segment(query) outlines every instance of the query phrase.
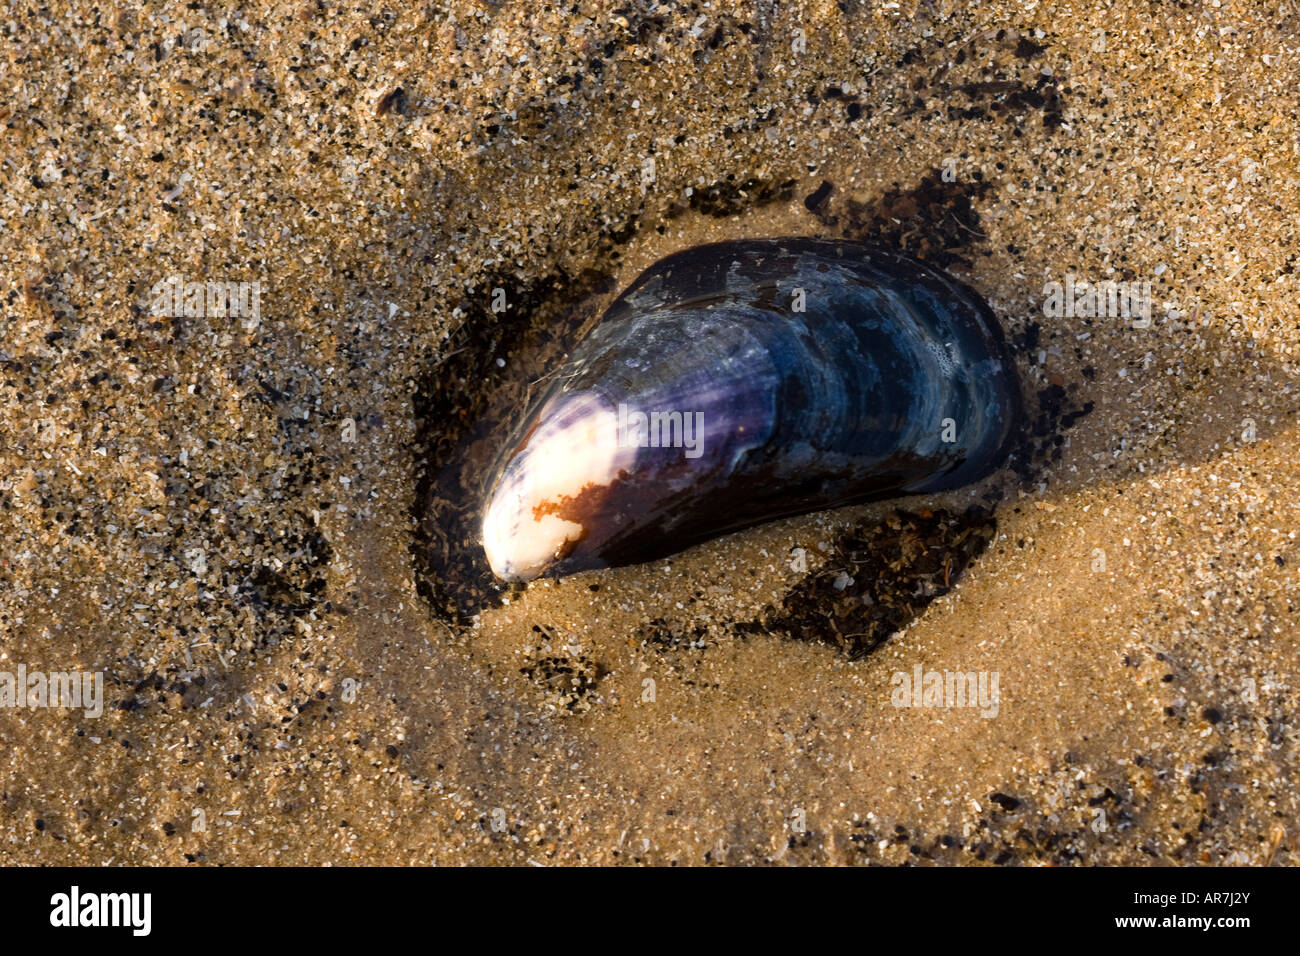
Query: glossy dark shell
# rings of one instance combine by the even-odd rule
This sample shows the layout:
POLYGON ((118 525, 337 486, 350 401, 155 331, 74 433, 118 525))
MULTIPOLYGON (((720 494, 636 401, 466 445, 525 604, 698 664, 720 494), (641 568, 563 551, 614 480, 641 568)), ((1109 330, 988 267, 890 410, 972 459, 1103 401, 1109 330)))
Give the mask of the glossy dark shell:
POLYGON ((669 256, 648 269, 615 301, 551 379, 506 446, 485 507, 484 539, 496 574, 518 579, 649 560, 757 522, 880 497, 952 488, 978 479, 1000 465, 1020 417, 1019 387, 998 324, 987 306, 970 288, 912 258, 858 243, 801 239, 767 239, 702 245, 669 256), (609 413, 624 410, 678 412, 703 425, 699 447, 636 447, 621 430, 617 456, 608 458, 609 413), (529 521, 547 521, 563 530, 549 556, 511 561, 512 552, 545 541, 529 521), (585 481, 583 454, 596 463, 588 470, 609 480, 585 481), (580 484, 562 492, 570 468, 580 484))

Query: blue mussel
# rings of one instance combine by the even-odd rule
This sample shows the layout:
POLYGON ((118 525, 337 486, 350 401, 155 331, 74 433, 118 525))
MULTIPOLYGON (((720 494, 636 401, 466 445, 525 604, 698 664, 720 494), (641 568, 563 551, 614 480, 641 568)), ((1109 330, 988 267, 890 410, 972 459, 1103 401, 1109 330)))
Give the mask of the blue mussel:
POLYGON ((1005 459, 1022 416, 1018 382, 997 321, 977 294, 953 278, 908 256, 856 242, 790 238, 724 242, 685 249, 652 265, 616 300, 560 367, 512 433, 491 475, 483 513, 483 544, 493 572, 504 580, 520 580, 648 560, 762 521, 874 498, 954 488, 987 475, 1005 459))

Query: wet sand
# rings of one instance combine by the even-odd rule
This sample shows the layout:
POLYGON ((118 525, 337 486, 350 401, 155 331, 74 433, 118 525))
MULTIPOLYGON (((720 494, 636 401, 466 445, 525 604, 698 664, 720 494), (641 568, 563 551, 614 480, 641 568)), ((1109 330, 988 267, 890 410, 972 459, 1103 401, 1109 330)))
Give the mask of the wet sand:
POLYGON ((1291 864, 1295 852, 1300 370, 1297 366, 1297 13, 1260 3, 1193 4, 1168 12, 1081 5, 811 3, 680 9, 582 4, 576 12, 458 3, 407 10, 318 4, 221 10, 95 12, 57 5, 7 42, 0 201, 0 671, 103 672, 105 708, 3 707, 2 860, 12 863, 598 863, 1291 864), (787 519, 705 544, 663 561, 536 584, 457 617, 429 597, 425 483, 452 435, 526 362, 524 331, 569 333, 647 265, 690 243, 766 235, 867 237, 939 263, 983 294, 1008 332, 1035 415, 1032 454, 974 488, 787 519), (854 576, 850 597, 873 594, 847 547, 896 514, 961 513, 974 504, 991 508, 992 540, 936 593, 929 574, 911 618, 865 655, 828 639, 815 582, 854 576), (1152 320, 1045 314, 1046 283, 1069 278, 1151 283, 1152 320), (173 275, 192 282, 259 282, 259 316, 158 314, 153 286, 173 275), (921 671, 997 674, 997 708, 895 706, 898 679, 921 671))

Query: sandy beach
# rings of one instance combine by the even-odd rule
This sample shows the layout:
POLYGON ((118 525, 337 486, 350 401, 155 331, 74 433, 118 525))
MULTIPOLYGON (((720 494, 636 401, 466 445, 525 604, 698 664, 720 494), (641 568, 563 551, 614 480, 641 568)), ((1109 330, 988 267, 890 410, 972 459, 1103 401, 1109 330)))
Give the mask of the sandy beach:
POLYGON ((128 12, 64 3, 6 18, 0 183, 0 851, 6 864, 1288 865, 1295 862, 1300 579, 1299 71, 1295 6, 1213 0, 1180 5, 909 2, 539 5, 452 1, 422 5, 146 5, 128 12), (768 236, 836 237, 879 242, 946 269, 985 297, 1010 341, 1029 410, 1019 457, 976 486, 777 520, 652 562, 498 590, 485 576, 473 537, 476 481, 543 375, 636 275, 663 256, 701 242, 768 236), (1146 291, 1146 315, 1060 305, 1054 290, 1110 288, 1146 291), (102 675, 77 705, 49 691, 51 674, 102 675), (953 674, 972 675, 976 700, 952 701, 953 674))

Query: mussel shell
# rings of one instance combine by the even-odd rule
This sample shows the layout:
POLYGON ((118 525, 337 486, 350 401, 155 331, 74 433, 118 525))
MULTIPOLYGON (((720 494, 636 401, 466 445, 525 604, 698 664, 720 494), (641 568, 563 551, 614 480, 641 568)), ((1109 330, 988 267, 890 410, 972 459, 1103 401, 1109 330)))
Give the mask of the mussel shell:
POLYGON ((770 519, 893 495, 951 489, 989 474, 1004 458, 1021 415, 1019 388, 998 323, 987 305, 966 285, 905 255, 859 243, 808 239, 761 239, 702 245, 671 255, 649 268, 616 300, 560 367, 505 446, 485 505, 484 542, 493 571, 502 578, 522 580, 662 557, 708 538, 770 519), (684 432, 679 447, 638 447, 639 433, 611 425, 635 421, 635 412, 679 413, 702 426, 692 449, 684 432))

